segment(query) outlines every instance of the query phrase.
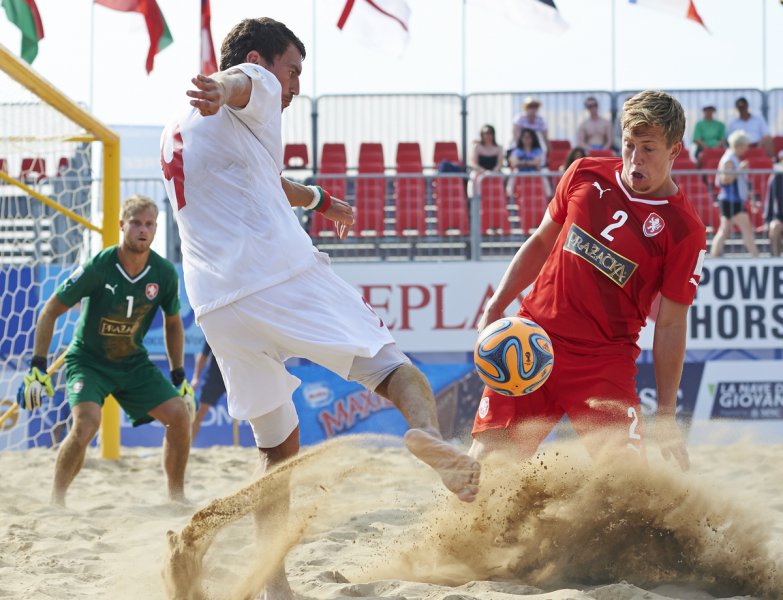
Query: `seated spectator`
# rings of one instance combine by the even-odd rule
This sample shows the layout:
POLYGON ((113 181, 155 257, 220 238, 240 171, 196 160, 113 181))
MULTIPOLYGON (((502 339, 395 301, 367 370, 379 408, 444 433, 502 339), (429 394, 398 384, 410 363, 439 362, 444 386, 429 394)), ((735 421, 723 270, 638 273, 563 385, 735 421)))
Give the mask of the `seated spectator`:
POLYGON ((710 148, 725 147, 726 127, 724 123, 714 118, 716 108, 711 105, 703 106, 703 119, 697 122, 694 131, 693 138, 693 142, 696 147, 695 156, 698 160, 698 157, 705 148, 710 148))
POLYGON ((541 169, 543 162, 543 151, 536 132, 531 129, 523 128, 520 133, 516 146, 511 152, 509 156, 509 164, 512 169, 519 172, 528 171, 537 171, 541 169))
POLYGON ((500 171, 503 165, 504 155, 503 148, 497 142, 494 127, 490 125, 485 125, 481 128, 479 140, 474 141, 471 157, 471 168, 475 171, 477 175, 489 171, 500 171))
POLYGON ((562 172, 566 171, 571 165, 574 162, 579 159, 587 156, 586 150, 580 146, 574 146, 569 152, 564 161, 563 165, 558 168, 562 172))
POLYGON ((739 116, 730 122, 727 127, 727 135, 730 135, 736 131, 742 130, 750 140, 750 146, 762 146, 769 156, 774 156, 772 141, 767 123, 763 117, 756 115, 750 113, 747 99, 743 97, 739 97, 736 101, 735 106, 739 114, 739 116))
POLYGON ((765 220, 768 225, 769 233, 770 252, 772 256, 781 256, 781 245, 783 234, 783 149, 778 155, 778 162, 774 165, 775 172, 770 176, 765 207, 765 220))
POLYGON ((586 98, 584 106, 588 110, 589 116, 579 125, 577 137, 577 146, 582 146, 586 148, 599 149, 610 149, 612 141, 612 125, 610 121, 604 118, 599 115, 599 107, 597 99, 593 96, 586 98))
POLYGON ((759 252, 755 244, 753 227, 746 212, 745 205, 749 195, 749 184, 748 175, 744 172, 748 167, 748 162, 742 159, 749 147, 749 138, 742 129, 729 134, 728 141, 728 148, 720 160, 718 172, 715 179, 715 185, 719 190, 718 197, 721 215, 720 224, 712 241, 711 254, 716 257, 722 255, 725 242, 732 230, 733 224, 738 227, 743 237, 747 250, 753 256, 758 256, 759 252))
POLYGON ((547 124, 543 117, 537 114, 541 105, 540 101, 528 95, 523 104, 523 112, 519 113, 514 119, 513 126, 513 135, 510 149, 513 150, 516 146, 523 128, 529 129, 535 132, 539 140, 539 146, 548 149, 549 142, 548 135, 547 124))

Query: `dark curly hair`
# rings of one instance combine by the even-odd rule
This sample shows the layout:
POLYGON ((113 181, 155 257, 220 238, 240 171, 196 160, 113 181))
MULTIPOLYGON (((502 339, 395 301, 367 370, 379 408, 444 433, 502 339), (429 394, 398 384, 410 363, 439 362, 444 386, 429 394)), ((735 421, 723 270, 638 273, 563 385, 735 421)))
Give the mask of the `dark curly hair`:
POLYGON ((282 23, 266 17, 251 19, 246 19, 237 24, 227 35, 223 41, 221 48, 220 67, 221 71, 245 62, 248 53, 255 49, 269 64, 274 62, 275 58, 285 53, 289 45, 293 44, 300 52, 302 59, 306 56, 305 46, 295 34, 282 23))

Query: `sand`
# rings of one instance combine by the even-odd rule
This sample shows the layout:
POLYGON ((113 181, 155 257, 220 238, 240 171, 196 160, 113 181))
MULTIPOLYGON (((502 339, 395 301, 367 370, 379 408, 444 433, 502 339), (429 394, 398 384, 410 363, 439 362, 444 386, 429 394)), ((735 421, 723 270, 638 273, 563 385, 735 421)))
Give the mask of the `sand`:
MULTIPOLYGON (((644 599, 783 598, 783 445, 700 446, 691 448, 692 469, 686 476, 657 459, 657 449, 651 448, 651 468, 645 472, 615 464, 589 469, 580 448, 549 445, 535 461, 523 464, 504 456, 484 466, 482 488, 476 503, 462 504, 442 489, 438 476, 404 450, 398 440, 379 445, 376 439, 344 441, 311 450, 292 472, 293 509, 285 534, 256 545, 254 524, 250 516, 213 514, 209 523, 231 522, 218 530, 207 527, 200 535, 215 536, 203 559, 203 587, 209 599, 245 598, 260 586, 285 553, 289 577, 297 597, 306 599, 375 598, 444 600, 537 599, 644 599)), ((93 449, 68 494, 66 509, 48 504, 55 453, 51 450, 0 453, 0 598, 113 599, 167 599, 161 571, 168 553, 167 530, 182 534, 198 509, 252 482, 254 449, 217 447, 192 452, 186 486, 191 506, 167 503, 158 449, 125 449, 119 462, 101 461, 93 449)), ((271 482, 245 497, 262 504, 270 498, 271 482)))

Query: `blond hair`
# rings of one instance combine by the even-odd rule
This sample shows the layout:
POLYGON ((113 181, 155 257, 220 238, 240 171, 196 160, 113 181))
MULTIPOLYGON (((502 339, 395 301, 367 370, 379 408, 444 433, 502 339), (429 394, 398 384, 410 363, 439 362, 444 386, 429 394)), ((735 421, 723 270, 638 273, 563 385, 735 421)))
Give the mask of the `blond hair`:
POLYGON ((727 139, 728 144, 731 149, 735 149, 739 145, 749 145, 751 140, 744 130, 736 130, 729 135, 727 139))
POLYGON ((150 208, 154 210, 155 216, 157 218, 159 212, 156 203, 150 198, 144 195, 134 194, 127 198, 123 203, 121 209, 121 220, 126 221, 143 210, 150 208))
POLYGON ((639 93, 627 100, 623 106, 624 113, 621 122, 623 132, 627 130, 633 133, 641 129, 650 128, 658 128, 663 131, 668 147, 672 147, 678 142, 682 141, 685 128, 685 114, 681 104, 672 96, 662 91, 648 90, 639 93))

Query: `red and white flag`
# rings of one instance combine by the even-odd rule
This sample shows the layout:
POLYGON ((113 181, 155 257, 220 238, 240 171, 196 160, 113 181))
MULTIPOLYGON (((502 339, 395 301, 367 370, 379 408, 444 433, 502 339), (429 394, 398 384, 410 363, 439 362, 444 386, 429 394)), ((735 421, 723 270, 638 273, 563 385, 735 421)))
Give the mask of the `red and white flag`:
POLYGON ((693 0, 629 0, 630 4, 668 12, 672 14, 692 20, 707 28, 695 7, 693 0))
POLYGON ((209 0, 201 0, 201 48, 200 73, 206 75, 210 75, 218 71, 218 66, 215 54, 211 33, 211 13, 209 0))
POLYGON ((374 48, 385 53, 402 54, 407 45, 409 37, 409 24, 411 12, 407 3, 403 0, 347 0, 337 23, 337 27, 367 47, 374 48))

